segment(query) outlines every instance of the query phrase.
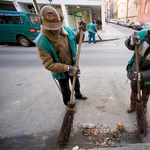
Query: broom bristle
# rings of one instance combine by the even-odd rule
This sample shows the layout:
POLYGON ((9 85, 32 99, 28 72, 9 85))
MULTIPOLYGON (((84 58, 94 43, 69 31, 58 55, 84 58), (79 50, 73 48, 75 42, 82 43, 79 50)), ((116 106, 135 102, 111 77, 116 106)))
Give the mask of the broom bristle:
POLYGON ((139 133, 143 135, 144 136, 148 135, 147 134, 147 126, 146 113, 145 113, 143 105, 137 105, 136 110, 136 114, 138 129, 139 133))
POLYGON ((69 139, 71 130, 73 125, 74 111, 74 104, 68 104, 68 109, 64 117, 63 121, 59 135, 57 139, 57 143, 59 146, 64 144, 67 143, 68 139, 69 139))

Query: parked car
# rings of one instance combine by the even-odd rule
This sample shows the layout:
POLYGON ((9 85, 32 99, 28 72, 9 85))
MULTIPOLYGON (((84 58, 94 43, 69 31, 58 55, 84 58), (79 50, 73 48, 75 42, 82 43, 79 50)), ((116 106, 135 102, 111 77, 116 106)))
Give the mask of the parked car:
POLYGON ((115 19, 110 19, 110 23, 114 23, 112 22, 117 20, 115 19))
POLYGON ((133 26, 131 25, 135 23, 133 22, 129 22, 126 24, 126 28, 127 27, 131 28, 133 26))
POLYGON ((119 25, 120 21, 117 21, 117 25, 119 25))
POLYGON ((0 42, 17 42, 21 44, 21 45, 26 47, 31 45, 33 40, 37 37, 40 32, 40 16, 36 14, 26 12, 8 11, 1 11, 0 9, 0 42))
POLYGON ((136 22, 132 25, 132 29, 138 30, 142 30, 142 26, 145 24, 142 22, 136 22))
POLYGON ((127 26, 128 22, 129 21, 125 21, 124 24, 125 28, 127 26))
POLYGON ((120 21, 119 25, 123 26, 124 25, 124 21, 120 21))
POLYGON ((150 22, 148 22, 142 26, 143 30, 150 30, 150 22))

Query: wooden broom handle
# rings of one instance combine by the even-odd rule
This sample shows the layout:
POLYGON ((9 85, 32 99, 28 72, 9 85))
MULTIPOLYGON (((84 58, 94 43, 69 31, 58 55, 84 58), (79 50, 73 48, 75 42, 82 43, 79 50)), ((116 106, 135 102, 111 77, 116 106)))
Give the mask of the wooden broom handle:
MULTIPOLYGON (((137 45, 135 45, 135 49, 136 63, 136 70, 138 74, 139 72, 139 62, 138 53, 138 49, 137 45)), ((137 85, 138 95, 137 94, 138 97, 138 101, 140 98, 140 81, 137 81, 137 85)), ((136 31, 135 33, 134 31, 134 35, 137 35, 136 31)))
MULTIPOLYGON (((79 42, 77 56, 75 68, 76 67, 77 69, 78 65, 79 59, 81 48, 82 41, 83 35, 83 31, 81 28, 80 35, 79 42)), ((73 104, 73 97, 75 85, 76 80, 76 76, 73 76, 72 90, 71 92, 70 103, 73 104)), ((84 11, 82 19, 82 21, 85 21, 86 19, 86 13, 87 15, 86 11, 84 11)))

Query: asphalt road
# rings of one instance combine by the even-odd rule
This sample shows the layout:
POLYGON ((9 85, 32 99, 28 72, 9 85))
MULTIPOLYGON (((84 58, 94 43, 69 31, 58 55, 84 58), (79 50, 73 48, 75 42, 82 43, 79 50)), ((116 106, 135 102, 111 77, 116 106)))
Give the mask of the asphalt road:
MULTIPOLYGON (((0 91, 0 149, 14 149, 12 150, 21 149, 48 149, 46 150, 56 149, 55 144, 56 139, 60 130, 62 121, 66 111, 66 108, 63 103, 61 95, 54 81, 53 80, 49 71, 45 70, 38 56, 38 53, 35 46, 29 47, 24 47, 17 45, 4 45, 0 47, 0 83, 1 81, 0 91)), ((82 148, 86 148, 90 145, 86 143, 90 143, 88 139, 82 136, 81 126, 84 122, 96 124, 102 126, 106 126, 114 130, 116 129, 118 123, 123 123, 127 131, 131 132, 137 130, 136 125, 136 113, 128 114, 126 112, 130 103, 129 99, 130 95, 130 82, 124 83, 127 81, 126 72, 126 65, 132 56, 133 52, 126 49, 124 42, 125 38, 122 39, 110 41, 98 42, 94 44, 83 43, 79 63, 81 71, 81 75, 80 79, 81 85, 81 92, 88 96, 88 100, 84 101, 74 100, 76 103, 73 129, 71 133, 71 136, 67 144, 63 148, 71 148, 78 145, 82 148)), ((146 139, 136 137, 134 141, 132 135, 122 142, 127 143, 137 143, 149 142, 149 135, 146 139)), ((127 36, 133 33, 134 30, 112 24, 112 26, 127 36)), ((147 116, 148 123, 150 120, 150 113, 148 109, 147 116)))

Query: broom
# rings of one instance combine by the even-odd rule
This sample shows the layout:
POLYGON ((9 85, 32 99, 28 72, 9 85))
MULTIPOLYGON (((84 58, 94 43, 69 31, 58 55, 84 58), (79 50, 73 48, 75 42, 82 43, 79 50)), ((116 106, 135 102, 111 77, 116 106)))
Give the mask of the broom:
MULTIPOLYGON (((136 109, 136 113, 137 125, 139 133, 143 135, 144 136, 148 135, 147 134, 147 125, 146 114, 144 110, 143 103, 140 93, 140 81, 137 81, 137 93, 138 91, 137 96, 136 109)), ((139 64, 138 53, 138 49, 137 45, 135 45, 135 49, 136 63, 136 68, 138 74, 139 72, 139 64)), ((134 34, 135 35, 137 35, 135 31, 134 34)))
POLYGON ((98 38, 99 36, 100 41, 103 41, 99 34, 98 33, 97 31, 98 38))
MULTIPOLYGON (((68 106, 67 111, 64 117, 63 121, 59 135, 57 139, 57 143, 59 146, 64 144, 67 143, 68 139, 69 139, 71 130, 73 126, 74 110, 75 103, 73 101, 74 87, 75 89, 76 76, 73 77, 72 90, 70 100, 68 103, 68 106)), ((75 67, 77 68, 78 66, 79 58, 81 47, 82 39, 83 35, 83 31, 81 28, 79 43, 78 47, 78 51, 77 56, 76 63, 75 67)), ((83 21, 85 21, 86 17, 86 10, 83 14, 82 22, 83 21)))

